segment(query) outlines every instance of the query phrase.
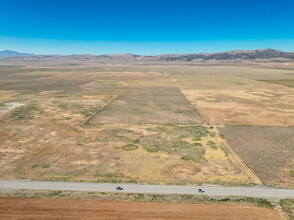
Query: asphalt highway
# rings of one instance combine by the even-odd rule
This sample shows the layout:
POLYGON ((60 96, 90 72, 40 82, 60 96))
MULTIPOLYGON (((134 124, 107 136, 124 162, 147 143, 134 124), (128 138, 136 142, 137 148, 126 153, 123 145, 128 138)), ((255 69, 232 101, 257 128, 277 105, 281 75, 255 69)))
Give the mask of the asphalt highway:
POLYGON ((152 185, 130 184, 98 183, 65 182, 48 182, 42 181, 20 180, 5 180, 0 182, 0 190, 15 190, 19 189, 42 190, 60 190, 83 191, 112 192, 117 192, 116 187, 121 187, 124 189, 118 192, 140 193, 149 193, 172 194, 204 194, 210 196, 238 196, 255 197, 269 199, 275 199, 294 198, 294 189, 286 189, 270 187, 261 185, 255 186, 250 186, 228 187, 216 185, 189 186, 173 185, 152 185), (197 189, 201 189, 205 191, 204 193, 199 193, 197 189))

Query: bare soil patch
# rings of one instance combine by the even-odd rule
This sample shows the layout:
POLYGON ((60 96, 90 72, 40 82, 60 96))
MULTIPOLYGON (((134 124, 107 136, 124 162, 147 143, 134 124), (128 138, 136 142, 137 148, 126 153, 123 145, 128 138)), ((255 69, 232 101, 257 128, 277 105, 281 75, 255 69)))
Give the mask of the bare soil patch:
POLYGON ((0 115, 2 114, 10 111, 23 105, 22 103, 12 102, 8 102, 7 104, 4 100, 4 103, 1 99, 2 102, 0 102, 0 115))
POLYGON ((2 198, 0 201, 0 219, 199 219, 228 220, 265 219, 272 220, 285 219, 276 210, 246 205, 212 204, 163 203, 156 203, 116 201, 101 201, 52 199, 26 199, 2 198))

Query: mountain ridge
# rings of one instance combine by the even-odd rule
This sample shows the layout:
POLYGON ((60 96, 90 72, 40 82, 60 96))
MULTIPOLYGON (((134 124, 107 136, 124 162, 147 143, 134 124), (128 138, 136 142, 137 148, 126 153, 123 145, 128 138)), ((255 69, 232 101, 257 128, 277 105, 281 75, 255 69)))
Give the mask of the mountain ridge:
POLYGON ((267 59, 273 59, 278 58, 289 59, 294 60, 294 52, 285 52, 278 50, 267 48, 268 49, 248 50, 236 50, 223 52, 211 53, 204 53, 182 54, 166 54, 150 56, 133 54, 129 53, 125 54, 111 54, 99 55, 83 54, 61 55, 36 55, 28 53, 19 53, 15 51, 6 50, 4 51, 0 51, 0 57, 5 57, 9 59, 13 58, 32 59, 59 59, 66 58, 72 60, 94 60, 92 59, 101 60, 128 60, 151 61, 193 61, 198 60, 202 61, 215 60, 221 61, 222 60, 244 60, 267 59), (6 56, 2 54, 9 54, 6 56))
POLYGON ((36 54, 28 53, 20 53, 16 51, 6 50, 2 50, 4 51, 0 51, 0 57, 16 57, 21 56, 19 57, 24 56, 32 56, 36 54))

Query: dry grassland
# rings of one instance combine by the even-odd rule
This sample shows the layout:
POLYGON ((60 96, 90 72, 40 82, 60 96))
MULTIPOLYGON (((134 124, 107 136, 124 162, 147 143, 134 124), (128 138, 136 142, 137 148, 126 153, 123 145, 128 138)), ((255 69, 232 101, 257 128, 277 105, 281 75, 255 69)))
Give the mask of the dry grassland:
POLYGON ((183 92, 190 101, 199 111, 203 117, 206 123, 214 125, 241 125, 239 126, 228 126, 220 128, 225 138, 249 168, 266 184, 285 187, 293 187, 294 177, 293 172, 293 151, 294 135, 292 127, 294 124, 294 93, 293 84, 294 76, 293 67, 289 66, 265 64, 264 65, 248 66, 243 65, 237 66, 202 66, 181 68, 174 68, 169 71, 183 92))
POLYGON ((171 69, 170 72, 184 93, 193 105, 197 108, 204 118, 204 120, 215 125, 276 125, 280 126, 289 125, 294 125, 294 91, 292 84, 294 77, 293 70, 285 69, 274 69, 257 67, 235 66, 198 66, 196 67, 188 67, 180 69, 171 69))
POLYGON ((294 200, 292 199, 283 199, 285 200, 281 200, 280 203, 282 208, 286 213, 289 219, 292 220, 294 219, 294 200))
POLYGON ((293 67, 269 64, 219 66, 208 65, 188 66, 105 66, 92 63, 83 64, 73 67, 58 66, 54 67, 38 67, 36 63, 21 67, 9 66, 0 67, 0 175, 2 179, 24 178, 46 180, 123 182, 189 184, 210 183, 233 184, 251 184, 257 182, 216 133, 208 127, 201 125, 203 121, 215 125, 264 125, 277 127, 261 127, 257 126, 239 127, 227 127, 221 129, 229 143, 249 167, 267 184, 289 187, 293 187, 293 165, 291 143, 287 144, 293 135, 292 128, 279 126, 294 125, 294 108, 293 67))
POLYGON ((1 124, 0 129, 0 175, 2 179, 24 178, 46 180, 122 182, 190 184, 209 183, 236 184, 251 184, 255 182, 254 178, 248 174, 242 165, 215 134, 213 130, 201 125, 202 119, 196 110, 186 99, 167 73, 143 68, 112 68, 95 68, 91 67, 75 68, 6 67, 1 69, 0 80, 1 89, 0 93, 1 111, 0 120, 1 124), (22 105, 11 109, 11 103, 17 103, 22 105))
POLYGON ((294 142, 294 127, 254 126, 228 126, 220 128, 220 130, 229 143, 243 160, 264 183, 282 187, 294 187, 294 150, 293 146, 294 142))
POLYGON ((247 174, 236 160, 220 142, 213 132, 208 131, 206 127, 191 125, 178 126, 172 125, 157 125, 151 124, 130 126, 117 124, 113 125, 88 126, 84 127, 71 124, 53 123, 34 123, 31 119, 31 123, 24 123, 12 124, 3 120, 2 124, 6 128, 1 130, 1 165, 0 174, 2 178, 9 179, 22 178, 46 180, 54 180, 108 182, 122 182, 190 184, 203 183, 244 184, 253 183, 254 179, 247 174))

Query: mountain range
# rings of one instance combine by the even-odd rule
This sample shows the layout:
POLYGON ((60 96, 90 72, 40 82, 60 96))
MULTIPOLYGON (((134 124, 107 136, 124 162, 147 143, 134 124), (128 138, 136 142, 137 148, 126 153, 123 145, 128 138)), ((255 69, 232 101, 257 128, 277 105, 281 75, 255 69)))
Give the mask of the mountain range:
POLYGON ((25 53, 20 53, 15 51, 7 50, 3 50, 5 51, 0 51, 0 57, 18 57, 27 56, 31 56, 35 54, 25 53))
POLYGON ((268 59, 281 59, 294 60, 294 52, 285 52, 277 50, 271 49, 260 49, 258 50, 237 50, 225 52, 213 53, 206 53, 184 54, 168 54, 152 56, 148 56, 129 54, 100 55, 97 56, 93 55, 67 55, 63 56, 59 55, 36 55, 28 53, 19 53, 15 51, 6 50, 4 51, 0 51, 0 57, 6 59, 39 60, 58 59, 81 60, 94 60, 117 61, 183 61, 187 62, 192 61, 204 61, 215 60, 219 61, 226 60, 245 60, 268 59))

